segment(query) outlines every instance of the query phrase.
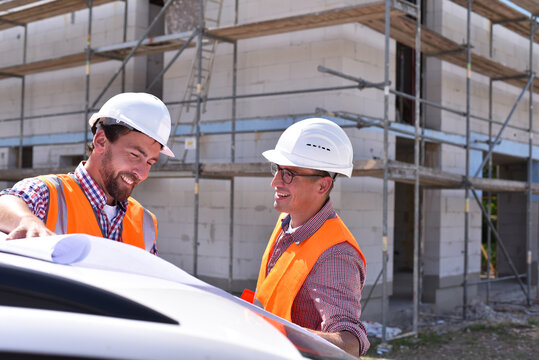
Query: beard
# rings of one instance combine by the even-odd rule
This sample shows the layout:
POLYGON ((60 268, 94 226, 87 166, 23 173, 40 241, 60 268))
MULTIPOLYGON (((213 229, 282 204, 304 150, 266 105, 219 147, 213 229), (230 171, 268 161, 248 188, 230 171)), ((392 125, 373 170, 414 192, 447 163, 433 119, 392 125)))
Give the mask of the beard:
POLYGON ((101 173, 104 189, 114 200, 121 202, 126 201, 131 194, 134 188, 138 183, 136 177, 132 174, 128 172, 121 172, 114 174, 111 157, 112 155, 110 149, 105 154, 102 162, 101 173), (127 184, 122 178, 122 176, 134 182, 131 185, 127 184))
POLYGON ((121 177, 122 175, 131 178, 133 177, 127 173, 120 173, 114 177, 111 176, 104 179, 104 185, 106 190, 109 195, 113 197, 117 201, 122 202, 127 200, 131 194, 133 190, 135 185, 129 185, 124 182, 121 177))

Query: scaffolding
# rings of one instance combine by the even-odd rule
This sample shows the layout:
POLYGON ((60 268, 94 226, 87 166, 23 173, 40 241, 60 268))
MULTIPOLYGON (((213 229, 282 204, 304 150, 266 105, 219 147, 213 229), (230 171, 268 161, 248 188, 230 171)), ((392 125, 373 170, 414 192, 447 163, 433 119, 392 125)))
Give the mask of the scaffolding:
MULTIPOLYGON (((151 171, 150 177, 195 178, 194 270, 195 277, 197 273, 199 179, 204 178, 230 180, 230 258, 228 280, 230 291, 232 280, 234 205, 234 181, 236 177, 268 177, 267 165, 262 163, 235 163, 236 100, 246 98, 351 89, 375 88, 384 92, 384 118, 379 119, 338 111, 324 113, 354 123, 354 127, 378 127, 384 130, 384 159, 355 161, 353 175, 383 178, 382 269, 371 289, 375 288, 382 276, 382 303, 383 341, 386 341, 385 326, 387 322, 388 293, 387 289, 388 235, 388 181, 407 183, 414 185, 413 264, 413 334, 417 334, 420 314, 423 245, 421 215, 423 189, 464 189, 464 230, 463 317, 467 317, 468 287, 479 283, 468 282, 469 211, 471 198, 476 201, 489 226, 489 246, 493 234, 514 273, 511 277, 518 281, 529 306, 532 300, 531 290, 532 196, 539 193, 539 184, 533 182, 533 135, 537 132, 533 127, 533 94, 539 91, 539 84, 534 83, 533 58, 534 43, 539 41, 536 31, 539 5, 534 1, 512 0, 516 4, 530 12, 529 16, 500 1, 476 0, 450 0, 467 9, 467 36, 465 44, 459 44, 422 25, 420 0, 416 5, 403 0, 387 0, 306 14, 238 25, 238 4, 236 0, 234 22, 231 26, 208 28, 204 18, 205 0, 200 0, 200 18, 197 28, 187 32, 148 38, 148 33, 174 0, 166 1, 156 17, 137 41, 125 42, 127 16, 124 17, 124 43, 95 48, 91 46, 92 8, 119 0, 87 0, 51 1, 32 7, 33 0, 12 0, 0 5, 0 12, 20 8, 0 16, 0 31, 15 26, 24 26, 23 60, 21 64, 0 68, 0 79, 21 78, 21 108, 19 117, 0 121, 20 121, 18 169, 0 170, 0 180, 14 181, 46 172, 67 172, 73 169, 21 169, 24 138, 24 120, 70 114, 84 114, 85 129, 80 141, 84 146, 88 138, 87 118, 110 86, 123 71, 129 60, 135 56, 172 51, 177 52, 156 78, 161 77, 186 48, 197 46, 195 66, 197 70, 197 91, 181 101, 166 103, 171 106, 195 105, 196 109, 194 133, 197 145, 203 133, 201 129, 201 108, 206 102, 228 100, 232 102, 231 131, 220 133, 231 135, 230 163, 202 163, 198 145, 194 163, 168 163, 151 171), (244 39, 357 22, 385 35, 384 81, 375 83, 319 66, 319 71, 350 80, 354 85, 347 86, 237 95, 237 42, 244 39), (435 103, 421 97, 421 85, 416 86, 414 95, 392 89, 389 79, 389 48, 391 39, 415 49, 415 84, 421 84, 421 58, 433 57, 466 69, 466 107, 465 111, 435 103), (24 115, 25 75, 80 66, 86 66, 86 94, 84 110, 28 117, 24 115), (26 27, 28 23, 85 8, 89 8, 87 49, 79 53, 28 63, 26 59, 26 27), (527 274, 519 274, 490 218, 490 198, 492 193, 515 192, 525 193, 527 202, 526 239, 527 274), (502 26, 529 39, 529 69, 525 71, 516 70, 487 57, 472 52, 471 34, 471 17, 474 12, 490 21, 490 49, 495 25, 502 26), (528 132, 527 181, 492 179, 492 154, 506 128, 528 132), (232 96, 208 97, 207 89, 202 89, 202 44, 211 40, 233 45, 232 96), (460 175, 424 166, 424 146, 426 142, 456 146, 466 150, 466 174, 460 175), (450 140, 425 128, 425 107, 432 107, 464 117, 466 121, 466 135, 464 141, 450 140), (523 89, 505 122, 494 121, 492 114, 492 86, 496 80, 523 89), (90 103, 89 92, 90 63, 121 60, 121 65, 95 100, 90 103), (471 114, 470 107, 471 92, 470 85, 472 72, 489 77, 489 117, 483 117, 471 114), (389 119, 389 94, 414 101, 414 128, 404 127, 389 119), (414 164, 391 160, 388 150, 389 133, 410 138, 414 141, 414 164), (523 128, 510 124, 511 117, 527 91, 529 100, 529 127, 523 128), (483 147, 472 143, 470 136, 471 119, 489 123, 489 135, 483 147), (475 174, 470 173, 470 150, 487 151, 475 174), (479 190, 486 192, 489 206, 485 209, 478 194, 479 190), (489 169, 489 178, 482 178, 480 173, 486 164, 489 169), (495 137, 492 131, 493 125, 501 127, 495 137), (522 282, 521 277, 526 277, 527 283, 522 282)), ((480 282, 490 288, 490 270, 487 265, 487 279, 480 282)), ((175 130, 171 138, 189 135, 175 130)), ((127 2, 123 0, 124 10, 127 15, 127 2)), ((490 264, 490 245, 487 260, 490 264)))

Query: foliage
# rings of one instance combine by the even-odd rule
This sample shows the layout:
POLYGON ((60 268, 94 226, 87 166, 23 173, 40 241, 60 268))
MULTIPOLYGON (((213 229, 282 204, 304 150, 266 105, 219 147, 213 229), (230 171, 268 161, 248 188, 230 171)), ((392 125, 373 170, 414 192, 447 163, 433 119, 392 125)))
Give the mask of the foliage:
MULTIPOLYGON (((490 204, 491 214, 490 219, 495 229, 497 229, 498 209, 498 200, 496 194, 490 196, 490 204)), ((488 252, 488 236, 489 226, 487 220, 482 216, 482 244, 486 252, 488 252)), ((495 235, 491 234, 491 244, 490 251, 491 263, 495 270, 496 269, 497 247, 495 235)), ((487 271, 487 261, 486 257, 482 255, 481 258, 481 273, 486 275, 487 271)), ((483 193, 482 204, 484 208, 488 211, 489 200, 487 194, 488 193, 483 193)), ((483 177, 488 178, 488 165, 483 170, 483 177)), ((495 166, 492 169, 492 178, 497 178, 497 172, 495 166)))

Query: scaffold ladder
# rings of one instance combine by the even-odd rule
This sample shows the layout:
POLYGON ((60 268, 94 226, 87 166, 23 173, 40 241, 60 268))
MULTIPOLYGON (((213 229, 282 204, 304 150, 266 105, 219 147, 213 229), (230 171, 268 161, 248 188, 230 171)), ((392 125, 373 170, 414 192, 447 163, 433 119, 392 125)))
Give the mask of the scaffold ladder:
MULTIPOLYGON (((192 108, 196 108, 196 101, 199 94, 202 100, 202 112, 206 112, 206 100, 210 85, 211 75, 218 43, 218 40, 213 38, 205 38, 202 43, 200 51, 201 57, 200 67, 201 79, 200 84, 198 84, 198 58, 194 55, 187 84, 172 131, 172 135, 169 141, 169 147, 172 148, 175 140, 175 136, 177 129, 180 124, 190 124, 190 129, 189 134, 193 134, 196 119, 194 115, 191 121, 181 121, 189 112, 192 108)), ((203 28, 215 28, 219 27, 221 18, 223 4, 223 0, 204 0, 204 21, 203 28)), ((186 147, 181 160, 185 162, 188 150, 186 147)), ((195 54, 199 54, 199 45, 197 44, 195 54)))

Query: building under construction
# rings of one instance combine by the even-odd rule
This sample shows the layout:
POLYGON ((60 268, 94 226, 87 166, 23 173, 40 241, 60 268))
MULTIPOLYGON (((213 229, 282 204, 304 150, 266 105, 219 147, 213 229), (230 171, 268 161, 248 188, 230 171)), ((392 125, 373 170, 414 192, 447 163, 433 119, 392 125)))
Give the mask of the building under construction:
POLYGON ((354 145, 354 177, 337 179, 331 198, 336 209, 358 241, 367 260, 367 281, 363 293, 364 319, 387 322, 390 302, 404 300, 410 306, 414 328, 422 311, 453 312, 458 309, 466 317, 467 305, 479 300, 492 300, 489 290, 492 282, 516 282, 527 304, 538 299, 539 202, 539 149, 536 144, 534 94, 539 87, 534 81, 538 52, 534 48, 539 10, 538 0, 428 0, 415 3, 402 0, 273 0, 123 0, 8 0, 0 2, 0 182, 2 189, 27 176, 72 171, 85 156, 85 143, 91 139, 87 119, 111 96, 122 91, 147 91, 165 100, 173 119, 171 146, 177 158, 160 160, 152 169, 149 179, 136 188, 134 197, 155 213, 159 221, 159 255, 202 279, 234 293, 255 286, 262 254, 277 218, 272 201, 269 166, 260 153, 273 147, 282 131, 296 121, 313 116, 331 119, 343 127, 354 145))

